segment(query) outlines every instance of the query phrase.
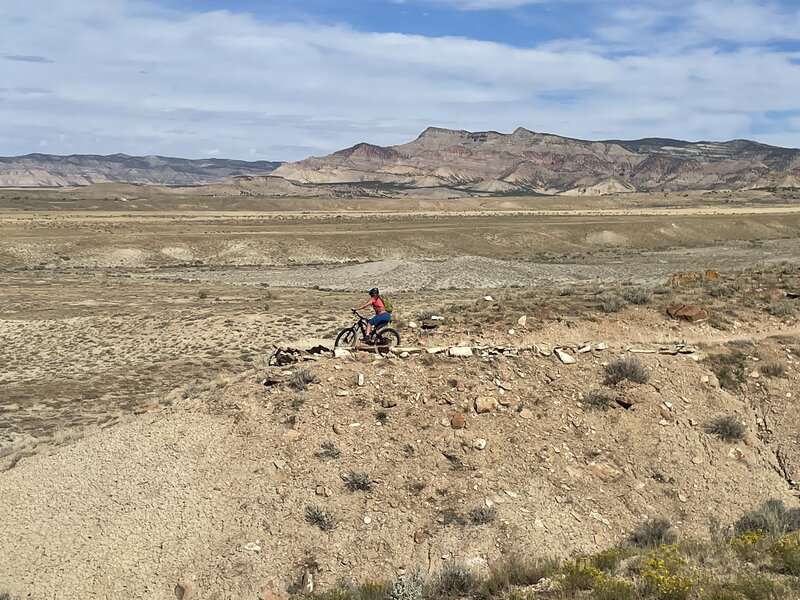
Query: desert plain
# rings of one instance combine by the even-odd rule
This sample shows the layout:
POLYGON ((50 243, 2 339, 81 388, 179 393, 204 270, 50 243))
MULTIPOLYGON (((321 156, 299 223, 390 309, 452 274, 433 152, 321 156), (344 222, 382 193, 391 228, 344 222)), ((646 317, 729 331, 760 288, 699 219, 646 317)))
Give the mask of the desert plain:
POLYGON ((268 198, 219 194, 204 189, 106 185, 70 190, 1 190, 0 199, 0 589, 14 598, 268 598, 298 592, 311 576, 317 588, 402 576, 417 568, 430 577, 455 562, 479 570, 513 553, 566 556, 613 548, 647 518, 667 517, 681 536, 702 538, 769 498, 796 505, 800 475, 800 422, 796 408, 800 339, 795 298, 800 289, 800 205, 791 191, 621 194, 598 197, 493 197, 450 199, 268 198), (277 348, 329 344, 373 285, 391 296, 407 356, 356 351, 343 359, 324 353, 306 362, 276 367, 269 362, 277 348), (647 384, 604 383, 607 364, 631 356, 649 372, 647 384), (747 429, 739 441, 723 442, 705 427, 719 416, 735 416, 747 429), (665 309, 681 303, 699 305, 709 314, 698 322, 670 319, 665 309), (607 410, 594 410, 585 399, 598 388, 611 394, 607 410), (459 359, 427 348, 472 347, 475 355, 459 359), (470 517, 477 507, 492 508, 493 519, 480 524, 470 517), (312 507, 331 517, 330 529, 308 514, 312 507), (366 476, 371 485, 351 485, 353 474, 366 476), (553 350, 558 347, 575 360, 566 364, 553 350), (736 369, 733 384, 726 380, 724 366, 736 369), (475 402, 493 398, 488 411, 475 402), (436 315, 436 328, 422 329, 436 315))

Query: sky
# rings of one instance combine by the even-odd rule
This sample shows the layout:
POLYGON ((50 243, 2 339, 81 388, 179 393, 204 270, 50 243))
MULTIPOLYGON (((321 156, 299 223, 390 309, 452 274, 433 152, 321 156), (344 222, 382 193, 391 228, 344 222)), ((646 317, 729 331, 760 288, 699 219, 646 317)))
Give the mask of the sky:
POLYGON ((800 147, 800 3, 796 0, 85 0, 0 0, 0 156, 32 153, 165 155, 195 158, 215 157, 254 160, 294 160, 323 155, 364 141, 387 146, 412 141, 428 126, 507 133, 519 128, 591 140, 666 137, 695 141, 745 138, 786 147, 800 147))

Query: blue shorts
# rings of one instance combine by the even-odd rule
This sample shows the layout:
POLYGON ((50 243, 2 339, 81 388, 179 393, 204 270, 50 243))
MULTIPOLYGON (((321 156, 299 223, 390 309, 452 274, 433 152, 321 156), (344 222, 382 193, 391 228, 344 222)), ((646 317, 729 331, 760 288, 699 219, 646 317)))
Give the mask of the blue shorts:
POLYGON ((382 313, 371 318, 368 322, 374 327, 391 322, 391 313, 387 312, 382 313))

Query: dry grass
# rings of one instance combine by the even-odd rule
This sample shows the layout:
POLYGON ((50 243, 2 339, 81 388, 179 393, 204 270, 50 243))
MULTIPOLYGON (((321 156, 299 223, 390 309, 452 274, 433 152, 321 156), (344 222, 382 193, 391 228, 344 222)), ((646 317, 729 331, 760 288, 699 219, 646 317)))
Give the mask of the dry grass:
POLYGON ((715 418, 705 426, 705 432, 716 436, 723 441, 730 443, 734 443, 744 439, 747 430, 745 424, 735 417, 729 416, 720 416, 715 418))
POLYGON ((330 531, 335 528, 336 522, 332 514, 320 507, 315 505, 310 505, 306 507, 305 516, 306 521, 310 524, 317 527, 323 531, 330 531))
POLYGON ((363 472, 349 471, 344 477, 345 486, 350 492, 363 491, 371 491, 375 484, 371 476, 363 472))
POLYGON ((631 535, 631 541, 636 547, 643 548, 655 548, 662 545, 676 543, 677 537, 670 524, 666 519, 660 518, 644 521, 631 535))
POLYGON ((628 357, 627 358, 619 359, 605 366, 605 378, 604 382, 608 385, 614 385, 626 380, 636 383, 642 384, 648 381, 650 374, 647 368, 636 358, 628 357))

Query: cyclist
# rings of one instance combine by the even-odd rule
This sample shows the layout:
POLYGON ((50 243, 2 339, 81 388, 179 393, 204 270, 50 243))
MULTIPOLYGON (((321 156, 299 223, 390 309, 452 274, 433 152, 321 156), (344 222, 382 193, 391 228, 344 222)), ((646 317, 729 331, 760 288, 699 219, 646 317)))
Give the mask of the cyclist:
POLYGON ((387 311, 383 301, 380 297, 380 293, 378 288, 372 288, 369 292, 370 298, 360 306, 351 310, 357 311, 372 306, 376 315, 367 321, 366 332, 367 339, 369 339, 374 328, 376 329, 380 326, 391 322, 391 313, 387 311))

